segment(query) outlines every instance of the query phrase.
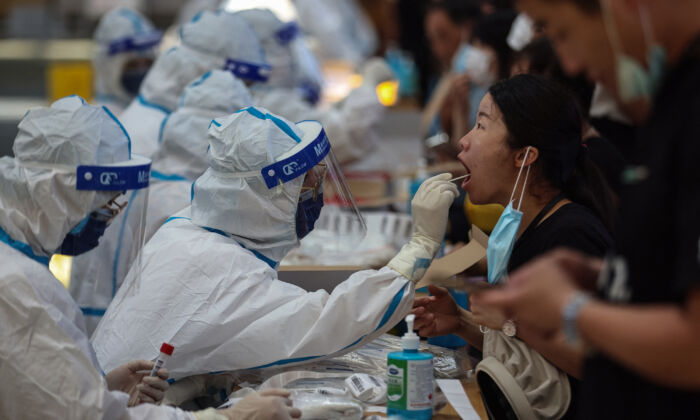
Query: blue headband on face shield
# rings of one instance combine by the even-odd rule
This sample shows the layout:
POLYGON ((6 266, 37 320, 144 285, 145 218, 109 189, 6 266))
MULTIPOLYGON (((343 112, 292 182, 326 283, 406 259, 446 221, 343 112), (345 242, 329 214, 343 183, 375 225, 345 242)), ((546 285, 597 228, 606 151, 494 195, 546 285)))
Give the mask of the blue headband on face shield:
POLYGON ((77 167, 77 177, 76 190, 120 191, 140 189, 148 187, 150 178, 150 172, 151 160, 138 156, 134 156, 127 163, 123 163, 104 165, 81 165, 77 167))
POLYGON ((274 163, 263 168, 261 172, 262 176, 265 181, 268 188, 274 188, 281 183, 285 183, 305 174, 324 159, 330 150, 330 143, 323 129, 322 128, 316 138, 307 146, 292 156, 274 163))
POLYGON ((229 71, 239 78, 255 81, 263 82, 267 81, 271 70, 271 66, 264 64, 256 64, 239 60, 227 59, 224 66, 223 70, 229 71))
POLYGON ((300 31, 298 24, 295 22, 289 22, 281 28, 275 32, 275 37, 279 44, 283 45, 287 45, 295 39, 299 35, 300 31))
POLYGON ((159 44, 163 34, 159 31, 153 30, 154 31, 145 32, 135 35, 127 36, 116 40, 109 43, 108 48, 108 55, 115 55, 120 53, 136 51, 141 51, 149 49, 159 44))

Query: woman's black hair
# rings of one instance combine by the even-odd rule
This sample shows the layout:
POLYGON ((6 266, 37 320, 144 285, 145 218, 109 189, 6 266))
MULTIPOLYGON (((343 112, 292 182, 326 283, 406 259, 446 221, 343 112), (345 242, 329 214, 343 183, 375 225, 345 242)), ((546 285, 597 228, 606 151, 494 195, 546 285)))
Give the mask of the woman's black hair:
POLYGON ((453 22, 458 25, 462 24, 470 20, 477 20, 481 14, 478 1, 474 0, 434 0, 426 3, 426 13, 437 10, 444 11, 453 22))
POLYGON ((482 43, 489 46, 495 50, 498 63, 498 76, 499 80, 508 78, 510 72, 512 53, 511 49, 507 42, 507 38, 513 22, 518 14, 513 10, 499 10, 491 14, 482 16, 477 22, 473 37, 482 43))
POLYGON ((530 63, 529 74, 535 74, 543 76, 556 81, 571 92, 577 100, 585 121, 589 116, 589 112, 594 88, 594 84, 589 81, 583 72, 576 76, 569 76, 563 70, 560 65, 550 41, 547 37, 543 36, 534 40, 525 46, 521 51, 514 53, 513 61, 522 58, 528 59, 530 63))
POLYGON ((490 87, 489 92, 502 114, 508 133, 507 143, 513 149, 520 149, 529 146, 537 147, 539 156, 533 167, 551 187, 562 191, 567 198, 592 210, 612 233, 614 215, 612 194, 610 189, 597 167, 590 159, 582 143, 582 118, 576 99, 565 89, 555 82, 540 76, 524 74, 497 83, 490 87))

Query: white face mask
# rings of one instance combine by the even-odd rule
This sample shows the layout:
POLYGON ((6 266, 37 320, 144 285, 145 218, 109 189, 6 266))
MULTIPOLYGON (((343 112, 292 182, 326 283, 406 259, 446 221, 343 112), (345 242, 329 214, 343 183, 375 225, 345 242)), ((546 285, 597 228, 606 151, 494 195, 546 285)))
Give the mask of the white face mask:
POLYGON ((472 82, 483 87, 488 87, 495 82, 496 77, 490 70, 493 56, 479 48, 467 44, 463 44, 458 51, 455 57, 453 69, 456 73, 466 73, 472 82))
POLYGON ((511 27, 507 40, 508 45, 515 51, 520 51, 531 42, 534 37, 535 32, 534 29, 534 23, 530 17, 524 13, 520 13, 516 18, 511 27))

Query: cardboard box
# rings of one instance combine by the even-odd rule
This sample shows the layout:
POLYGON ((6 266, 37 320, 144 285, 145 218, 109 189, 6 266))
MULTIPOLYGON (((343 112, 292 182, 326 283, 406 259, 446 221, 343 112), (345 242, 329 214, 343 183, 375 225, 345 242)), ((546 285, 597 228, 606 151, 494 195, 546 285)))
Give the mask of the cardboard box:
POLYGON ((486 257, 486 250, 488 246, 488 236, 476 226, 472 225, 470 242, 456 251, 449 254, 442 258, 434 260, 426 272, 424 276, 417 284, 416 288, 420 288, 430 285, 434 285, 465 290, 472 290, 472 283, 465 283, 461 280, 453 277, 469 268, 482 259, 486 257))

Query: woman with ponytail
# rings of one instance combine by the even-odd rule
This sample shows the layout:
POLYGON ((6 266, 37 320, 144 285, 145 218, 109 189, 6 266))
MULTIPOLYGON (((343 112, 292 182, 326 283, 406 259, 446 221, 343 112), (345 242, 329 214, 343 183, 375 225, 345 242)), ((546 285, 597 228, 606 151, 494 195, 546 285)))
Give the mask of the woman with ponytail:
MULTIPOLYGON (((507 207, 490 236, 487 253, 488 281, 495 284, 507 282, 507 273, 554 248, 567 247, 589 255, 602 256, 612 249, 613 210, 612 194, 600 172, 590 159, 582 142, 582 118, 575 98, 555 82, 535 75, 519 75, 492 85, 479 106, 476 126, 459 141, 462 148, 458 158, 470 175, 461 185, 475 204, 497 203, 507 207)), ((413 312, 416 316, 416 326, 421 336, 436 336, 455 333, 461 336, 472 346, 484 350, 484 360, 477 366, 477 379, 487 408, 494 418, 565 418, 572 412, 574 391, 580 372, 583 352, 567 345, 562 335, 545 341, 517 328, 517 320, 508 320, 501 314, 472 305, 469 311, 458 308, 445 289, 430 286, 432 296, 415 300, 413 312)))

